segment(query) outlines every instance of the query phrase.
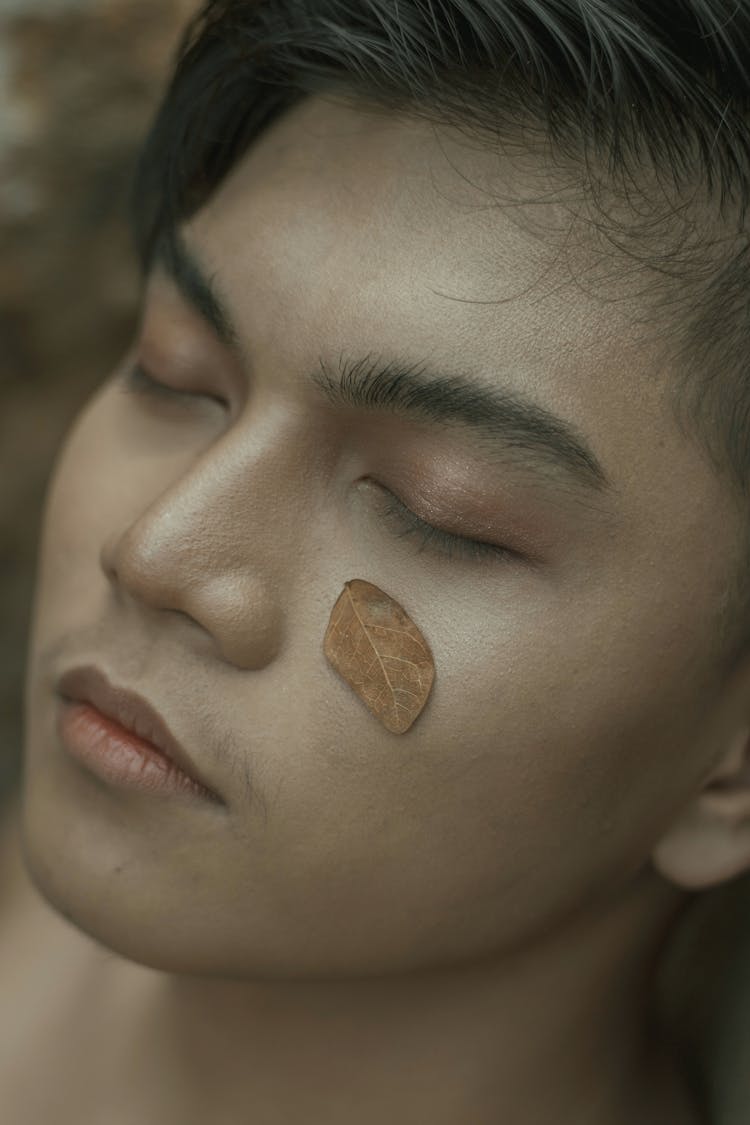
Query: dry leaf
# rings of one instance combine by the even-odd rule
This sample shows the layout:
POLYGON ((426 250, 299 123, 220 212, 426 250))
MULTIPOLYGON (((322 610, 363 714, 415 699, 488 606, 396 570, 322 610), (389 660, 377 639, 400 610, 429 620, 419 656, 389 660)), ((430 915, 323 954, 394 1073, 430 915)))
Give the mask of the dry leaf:
POLYGON ((355 579, 347 582, 333 609, 324 642, 324 653, 331 664, 388 730, 398 734, 407 731, 425 707, 434 679, 435 667, 430 648, 418 628, 399 604, 375 585, 363 580, 355 579))

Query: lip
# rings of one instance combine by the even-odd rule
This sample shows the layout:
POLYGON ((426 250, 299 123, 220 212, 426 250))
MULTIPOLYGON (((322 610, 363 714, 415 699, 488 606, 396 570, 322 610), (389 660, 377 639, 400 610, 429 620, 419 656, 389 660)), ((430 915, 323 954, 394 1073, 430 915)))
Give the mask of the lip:
POLYGON ((64 701, 88 703, 105 716, 152 746, 217 801, 224 803, 222 799, 213 789, 184 747, 176 739, 165 720, 153 705, 136 692, 113 685, 102 671, 94 666, 88 665, 71 669, 62 675, 58 681, 57 692, 64 701))

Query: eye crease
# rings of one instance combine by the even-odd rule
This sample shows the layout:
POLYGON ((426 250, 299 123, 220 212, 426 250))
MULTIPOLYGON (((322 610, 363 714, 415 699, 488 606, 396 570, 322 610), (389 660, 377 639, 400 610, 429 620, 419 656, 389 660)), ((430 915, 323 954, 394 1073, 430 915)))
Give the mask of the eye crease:
POLYGON ((158 398, 211 397, 214 401, 221 402, 216 396, 200 395, 193 392, 185 391, 170 387, 153 378, 141 363, 136 363, 125 371, 123 379, 125 393, 149 395, 158 398))
MULTIPOLYGON (((384 522, 391 524, 398 539, 417 536, 416 553, 420 554, 424 552, 450 560, 459 559, 493 564, 521 557, 516 552, 508 548, 445 531, 421 519, 391 491, 378 482, 369 481, 376 486, 379 497, 377 507, 384 522)), ((165 385, 154 378, 141 363, 136 363, 125 370, 123 382, 126 392, 173 400, 182 397, 203 397, 192 392, 182 391, 165 385)))
POLYGON ((401 528, 397 535, 398 539, 414 535, 418 536, 419 544, 416 549, 418 553, 424 551, 445 556, 450 559, 458 557, 476 561, 500 561, 513 557, 518 557, 515 552, 507 548, 480 540, 476 540, 445 531, 421 519, 389 490, 378 484, 378 491, 382 493, 383 497, 379 504, 380 512, 385 518, 401 528))

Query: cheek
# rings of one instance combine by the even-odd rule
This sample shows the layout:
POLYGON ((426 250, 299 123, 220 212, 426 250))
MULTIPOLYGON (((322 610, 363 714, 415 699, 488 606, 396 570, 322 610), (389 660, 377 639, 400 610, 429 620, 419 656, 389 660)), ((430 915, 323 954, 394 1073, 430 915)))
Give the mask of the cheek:
MULTIPOLYGON (((244 824, 245 882, 269 888, 299 925, 325 908, 333 917, 344 902, 364 940, 387 920, 392 940, 410 941, 418 930, 426 948, 439 929, 441 949, 455 951, 522 939, 589 899, 593 892, 629 878, 646 860, 670 791, 670 771, 685 753, 683 740, 696 735, 634 659, 624 681, 566 646, 567 661, 551 642, 545 647, 506 632, 503 648, 474 633, 472 645, 428 629, 438 669, 433 700, 407 736, 388 737, 353 696, 347 718, 339 707, 328 716, 322 705, 331 689, 314 664, 294 671, 305 689, 292 714, 272 714, 272 704, 263 704, 275 737, 257 748, 262 759, 255 772, 261 789, 270 795, 260 850, 256 824, 244 824)), ((690 683, 682 682, 683 703, 690 701, 690 683)), ((625 673, 625 650, 619 653, 620 672, 625 673)), ((414 618, 428 620, 426 608, 414 618)))
POLYGON ((72 423, 60 447, 51 470, 41 518, 31 637, 31 652, 44 645, 49 636, 54 644, 89 627, 93 631, 107 617, 111 590, 101 564, 101 552, 109 536, 116 534, 140 511, 168 480, 156 463, 125 441, 112 389, 105 385, 90 399, 72 423))
POLYGON ((457 642, 453 628, 431 636, 440 675, 443 750, 436 756, 435 769, 451 777, 451 757, 459 782, 453 789, 457 808, 472 809, 471 817, 488 844, 493 837, 504 857, 514 857, 506 872, 511 883, 522 873, 525 887, 561 884, 572 889, 583 880, 622 874, 645 862, 666 821, 692 789, 706 756, 706 727, 715 687, 709 663, 701 664, 703 617, 686 602, 664 611, 657 591, 635 588, 628 593, 629 617, 623 618, 620 591, 601 589, 576 602, 540 584, 537 590, 500 607, 493 622, 486 614, 464 619, 462 630, 472 642, 457 642))
POLYGON ((103 579, 99 563, 100 551, 109 533, 118 532, 145 509, 148 505, 183 469, 189 452, 179 426, 171 433, 163 425, 151 435, 148 431, 149 422, 137 418, 128 406, 129 400, 110 385, 104 385, 87 403, 71 425, 55 461, 45 502, 41 559, 46 574, 52 561, 54 565, 50 581, 62 576, 85 589, 91 587, 92 569, 103 579))
MULTIPOLYGON (((706 758, 706 727, 714 687, 710 667, 700 664, 702 617, 677 604, 667 614, 647 590, 629 592, 628 602, 638 608, 624 621, 619 600, 603 590, 577 603, 539 587, 534 598, 514 599, 512 609, 499 609, 493 622, 486 613, 447 621, 428 631, 438 667, 433 701, 398 767, 401 780, 409 779, 415 828, 412 856, 463 879, 483 882, 487 894, 522 887, 540 906, 560 889, 573 896, 588 882, 626 875, 647 860, 654 843, 683 798, 687 797, 706 758)), ((423 611, 415 604, 417 620, 429 620, 428 593, 423 611)))
POLYGON ((51 470, 42 513, 38 554, 38 568, 35 589, 36 616, 54 629, 57 615, 63 618, 57 631, 75 624, 81 618, 81 607, 91 600, 104 514, 107 510, 107 497, 103 496, 96 483, 107 473, 107 444, 96 440, 100 407, 97 395, 77 416, 63 440, 51 470))

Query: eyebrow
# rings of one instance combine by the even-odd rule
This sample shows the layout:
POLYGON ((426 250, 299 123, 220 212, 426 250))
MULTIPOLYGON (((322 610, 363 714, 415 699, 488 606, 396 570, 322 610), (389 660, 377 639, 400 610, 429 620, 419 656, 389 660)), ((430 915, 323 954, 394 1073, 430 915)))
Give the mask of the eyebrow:
POLYGON ((188 303, 213 329, 219 339, 236 355, 241 356, 239 334, 225 303, 217 291, 215 279, 208 274, 177 229, 171 229, 163 234, 156 247, 153 264, 162 266, 168 276, 175 284, 179 292, 188 303))
POLYGON ((404 364, 397 361, 383 362, 369 355, 357 360, 340 359, 338 373, 333 373, 324 362, 310 377, 332 402, 366 410, 385 410, 400 416, 449 426, 462 425, 472 430, 481 441, 485 452, 497 455, 506 463, 511 449, 519 452, 523 461, 535 469, 540 462, 565 476, 568 481, 591 492, 603 493, 613 489, 612 483, 592 449, 575 427, 541 405, 513 389, 492 387, 462 374, 443 374, 430 371, 425 364, 404 364))
MULTIPOLYGON (((613 484, 597 456, 577 427, 516 389, 491 386, 466 374, 431 372, 426 364, 386 360, 369 355, 359 358, 340 357, 338 370, 333 372, 323 359, 309 377, 330 402, 366 411, 377 411, 448 426, 462 425, 473 431, 489 454, 497 454, 507 462, 508 453, 514 449, 531 468, 551 468, 565 477, 567 482, 592 493, 602 494, 613 490, 613 484)), ((177 229, 160 239, 153 262, 161 265, 190 306, 212 327, 219 339, 241 360, 240 334, 214 283, 177 229)))

